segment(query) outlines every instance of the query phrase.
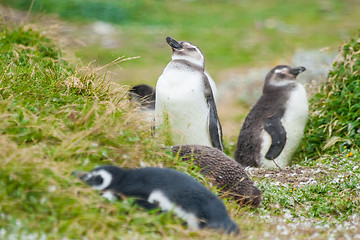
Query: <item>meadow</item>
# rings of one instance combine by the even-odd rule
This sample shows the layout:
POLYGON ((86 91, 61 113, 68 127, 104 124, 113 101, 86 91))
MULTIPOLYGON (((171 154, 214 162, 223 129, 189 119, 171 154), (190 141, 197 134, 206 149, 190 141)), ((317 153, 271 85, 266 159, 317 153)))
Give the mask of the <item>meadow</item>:
MULTIPOLYGON (((174 214, 147 212, 131 204, 133 199, 113 203, 106 200, 70 175, 73 170, 89 170, 102 164, 113 164, 124 167, 157 166, 174 168, 186 172, 203 183, 216 194, 220 193, 194 167, 171 155, 163 146, 167 135, 160 133, 155 138, 151 132, 151 126, 139 116, 138 109, 129 102, 126 96, 128 85, 142 82, 153 83, 169 59, 169 50, 164 44, 165 33, 183 39, 196 39, 205 54, 209 68, 217 75, 234 68, 272 64, 291 56, 297 48, 316 48, 329 47, 339 50, 340 58, 334 64, 327 79, 310 99, 311 111, 304 138, 296 157, 297 161, 291 167, 281 170, 248 169, 248 173, 264 193, 261 207, 254 209, 240 207, 229 199, 223 199, 229 213, 242 230, 239 239, 360 239, 360 197, 358 184, 360 175, 359 135, 360 35, 355 30, 357 26, 356 1, 325 1, 319 2, 295 1, 291 4, 286 1, 223 1, 209 1, 204 9, 204 1, 127 1, 124 18, 116 14, 105 14, 106 20, 87 9, 82 16, 80 12, 60 12, 69 7, 48 9, 45 3, 35 1, 31 10, 55 14, 77 26, 96 20, 116 23, 115 29, 121 29, 119 39, 123 46, 117 50, 104 48, 97 44, 81 46, 63 43, 61 33, 53 33, 46 24, 48 16, 34 16, 34 22, 17 23, 1 19, 0 61, 0 239, 231 239, 212 230, 189 231, 174 214), (115 79, 109 77, 109 73, 117 70, 123 68, 115 79), (288 25, 284 28, 300 32, 283 32, 281 22, 288 25), (125 61, 125 57, 140 56, 140 59, 125 61), (97 68, 87 63, 98 59, 97 68), (287 24, 297 25, 295 30, 287 24), (72 54, 78 57, 68 60, 72 54)), ((104 0, 103 9, 114 12, 119 3, 104 0)), ((232 156, 234 151, 233 140, 225 138, 226 153, 232 156)), ((24 1, 4 2, 26 10, 31 7, 24 1)), ((57 3, 48 0, 49 6, 56 4, 82 4, 82 1, 64 1, 57 3)), ((97 9, 99 2, 94 1, 86 7, 97 9)))

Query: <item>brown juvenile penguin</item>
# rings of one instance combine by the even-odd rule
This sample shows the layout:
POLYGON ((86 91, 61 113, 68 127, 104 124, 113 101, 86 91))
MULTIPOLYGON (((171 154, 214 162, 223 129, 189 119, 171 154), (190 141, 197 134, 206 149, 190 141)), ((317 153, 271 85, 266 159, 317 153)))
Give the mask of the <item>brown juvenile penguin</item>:
POLYGON ((250 205, 256 207, 260 205, 262 198, 262 192, 258 189, 254 183, 249 177, 241 165, 218 149, 211 147, 200 145, 178 145, 170 147, 173 154, 178 154, 183 160, 187 161, 192 160, 194 164, 200 167, 200 173, 207 177, 211 178, 213 183, 220 189, 224 197, 230 197, 240 204, 250 205))
POLYGON ((294 153, 297 149, 303 135, 305 126, 308 116, 308 103, 305 89, 302 84, 296 81, 296 77, 301 73, 306 70, 305 67, 300 67, 294 68, 284 65, 279 65, 270 70, 265 79, 262 95, 256 103, 251 109, 243 124, 238 138, 237 147, 235 153, 235 160, 240 163, 243 167, 262 167, 270 169, 278 167, 284 167, 288 166, 294 153))

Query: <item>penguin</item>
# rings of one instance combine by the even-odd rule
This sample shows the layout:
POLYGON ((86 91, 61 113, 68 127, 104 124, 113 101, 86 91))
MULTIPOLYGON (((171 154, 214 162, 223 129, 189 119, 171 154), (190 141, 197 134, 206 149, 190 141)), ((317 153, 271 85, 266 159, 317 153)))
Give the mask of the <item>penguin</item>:
MULTIPOLYGON (((131 102, 138 102, 143 109, 148 110, 155 110, 155 89, 152 87, 146 84, 141 84, 133 86, 130 90, 129 89, 128 96, 131 102)), ((207 71, 205 69, 204 73, 207 77, 209 81, 213 94, 215 102, 217 102, 217 89, 215 81, 213 79, 207 71)))
POLYGON ((238 235, 239 229, 235 222, 229 216, 223 202, 203 185, 185 173, 173 169, 149 167, 136 169, 125 169, 109 165, 97 167, 90 172, 75 171, 72 174, 91 186, 93 189, 102 191, 103 196, 111 200, 115 200, 123 196, 136 198, 135 203, 146 209, 150 210, 160 207, 164 212, 172 211, 179 217, 185 220, 190 228, 194 230, 207 227, 220 230, 228 234, 238 235))
POLYGON ((129 91, 128 95, 131 101, 135 102, 139 102, 141 105, 141 107, 150 110, 154 110, 155 108, 155 89, 152 87, 148 85, 144 84, 139 84, 141 85, 136 85, 132 87, 129 91))
POLYGON ((262 193, 248 175, 243 167, 237 162, 218 149, 211 147, 199 145, 177 145, 171 147, 171 151, 174 155, 178 155, 185 161, 191 162, 200 168, 200 173, 209 178, 213 184, 217 186, 222 194, 222 197, 231 198, 240 205, 248 205, 252 207, 257 207, 260 205, 262 198, 262 193))
POLYGON ((212 89, 209 80, 204 71, 204 57, 200 49, 193 44, 185 41, 179 42, 169 36, 165 39, 172 49, 172 59, 159 78, 156 85, 155 120, 156 127, 165 126, 170 127, 171 131, 171 135, 172 145, 185 144, 197 144, 215 147, 222 151, 223 149, 222 130, 217 111, 212 89))
POLYGON ((204 70, 204 73, 208 79, 212 90, 214 101, 215 99, 215 103, 217 103, 217 87, 215 82, 211 76, 207 71, 208 70, 204 70))
POLYGON ((284 65, 278 65, 271 70, 267 75, 264 83, 262 96, 251 109, 246 118, 242 126, 238 139, 235 154, 235 160, 245 167, 263 167, 269 169, 288 166, 288 165, 302 138, 309 111, 307 96, 305 89, 300 83, 296 82, 296 78, 300 73, 306 71, 305 67, 300 67, 294 68, 284 65))

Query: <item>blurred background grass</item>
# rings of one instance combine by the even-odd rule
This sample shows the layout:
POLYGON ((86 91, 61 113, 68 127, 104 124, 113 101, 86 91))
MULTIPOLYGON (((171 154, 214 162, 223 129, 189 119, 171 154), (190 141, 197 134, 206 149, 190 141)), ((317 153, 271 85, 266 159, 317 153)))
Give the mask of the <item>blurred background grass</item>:
POLYGON ((192 0, 171 1, 143 0, 64 0, 60 1, 50 0, 1 0, 3 5, 23 10, 29 10, 33 12, 50 13, 57 15, 61 18, 81 25, 101 21, 112 25, 103 24, 93 26, 88 32, 76 30, 72 33, 84 42, 80 45, 73 45, 75 54, 86 63, 96 59, 101 64, 105 64, 123 55, 127 57, 141 56, 141 58, 121 65, 127 71, 120 71, 118 79, 127 84, 147 83, 154 86, 158 77, 169 60, 171 52, 165 41, 165 36, 171 36, 176 39, 189 41, 198 45, 205 55, 207 69, 217 82, 223 81, 227 72, 233 69, 246 68, 266 65, 271 66, 281 63, 286 63, 296 49, 320 49, 328 46, 335 51, 342 42, 351 37, 359 26, 360 18, 359 12, 360 6, 360 1, 354 0, 324 0, 320 1, 300 0, 289 1, 281 0, 260 0, 256 1, 244 0, 238 1, 192 0), (96 40, 89 40, 94 38, 94 34, 103 35, 96 40))

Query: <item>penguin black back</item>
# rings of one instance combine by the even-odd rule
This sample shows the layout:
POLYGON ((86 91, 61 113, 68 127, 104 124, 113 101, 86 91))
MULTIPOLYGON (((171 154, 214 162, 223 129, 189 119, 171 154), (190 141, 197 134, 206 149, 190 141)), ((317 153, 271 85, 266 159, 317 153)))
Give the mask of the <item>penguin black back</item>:
POLYGON ((230 234, 231 233, 237 234, 239 230, 235 223, 231 220, 222 201, 218 198, 201 184, 191 177, 186 174, 173 169, 163 168, 154 168, 124 169, 113 166, 103 166, 93 170, 89 173, 83 172, 74 172, 81 180, 89 184, 95 189, 105 192, 111 192, 117 195, 122 195, 137 198, 136 203, 145 208, 151 209, 159 206, 162 210, 167 211, 173 210, 177 215, 187 221, 189 227, 194 229, 206 227, 214 228, 222 230, 230 234))

